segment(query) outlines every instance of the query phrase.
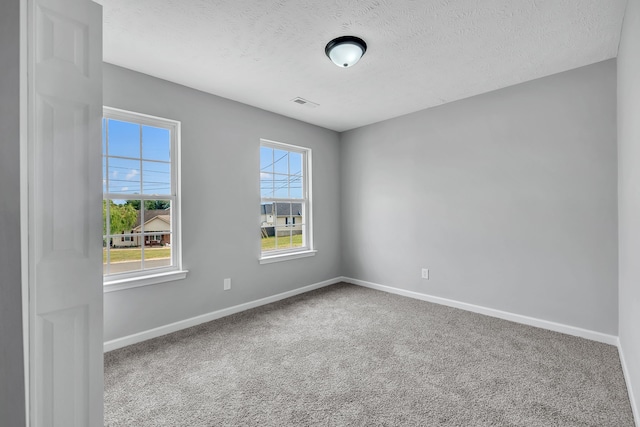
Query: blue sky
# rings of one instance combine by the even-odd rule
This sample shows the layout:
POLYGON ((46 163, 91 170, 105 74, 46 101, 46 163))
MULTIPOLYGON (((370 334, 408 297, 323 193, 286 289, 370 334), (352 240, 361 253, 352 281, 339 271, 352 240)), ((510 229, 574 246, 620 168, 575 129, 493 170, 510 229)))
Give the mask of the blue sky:
POLYGON ((302 198, 302 154, 262 146, 260 152, 260 179, 261 197, 274 198, 302 198))
POLYGON ((167 195, 171 193, 170 146, 170 133, 168 129, 142 125, 111 119, 103 119, 103 192, 130 194, 148 194, 167 195), (108 172, 107 169, 107 159, 108 155, 108 172))

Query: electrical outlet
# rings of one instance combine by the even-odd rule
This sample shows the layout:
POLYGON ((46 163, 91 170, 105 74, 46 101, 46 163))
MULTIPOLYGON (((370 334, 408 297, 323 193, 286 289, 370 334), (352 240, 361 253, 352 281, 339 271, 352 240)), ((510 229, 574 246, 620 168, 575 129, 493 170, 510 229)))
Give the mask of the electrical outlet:
POLYGON ((425 268, 423 268, 421 277, 424 279, 429 280, 429 270, 425 268))
POLYGON ((224 290, 230 290, 231 288, 231 278, 225 278, 224 281, 224 290))

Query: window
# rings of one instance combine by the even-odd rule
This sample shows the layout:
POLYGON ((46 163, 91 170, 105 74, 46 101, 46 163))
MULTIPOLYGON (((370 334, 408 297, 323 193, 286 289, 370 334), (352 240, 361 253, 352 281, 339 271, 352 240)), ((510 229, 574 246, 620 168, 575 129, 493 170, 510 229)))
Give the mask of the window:
POLYGON ((260 210, 261 218, 261 262, 264 263, 314 255, 311 221, 311 149, 265 140, 261 140, 260 155, 260 180, 261 202, 260 210))
POLYGON ((180 207, 179 162, 180 122, 105 107, 103 121, 103 268, 105 290, 114 290, 184 278, 187 273, 181 270, 180 237, 180 207))

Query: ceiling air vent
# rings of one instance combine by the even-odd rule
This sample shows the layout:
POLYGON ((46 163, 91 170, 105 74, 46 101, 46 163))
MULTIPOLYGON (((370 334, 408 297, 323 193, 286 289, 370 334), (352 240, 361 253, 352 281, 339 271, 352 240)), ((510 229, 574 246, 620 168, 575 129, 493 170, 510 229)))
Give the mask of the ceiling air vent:
POLYGON ((293 102, 304 106, 310 108, 315 108, 320 105, 300 97, 295 97, 297 98, 292 99, 293 102))

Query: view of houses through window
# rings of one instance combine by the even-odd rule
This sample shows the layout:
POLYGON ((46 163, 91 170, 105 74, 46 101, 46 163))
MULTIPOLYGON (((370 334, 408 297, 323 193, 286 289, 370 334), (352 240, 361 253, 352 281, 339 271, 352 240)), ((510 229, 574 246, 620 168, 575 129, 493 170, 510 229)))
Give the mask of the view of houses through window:
POLYGON ((261 246, 263 255, 277 254, 311 249, 310 229, 308 220, 310 205, 308 197, 308 186, 309 174, 308 159, 310 155, 309 149, 263 140, 261 144, 260 159, 260 177, 261 199, 260 213, 261 231, 261 246))
POLYGON ((175 223, 176 219, 172 211, 177 201, 175 174, 172 165, 176 127, 174 122, 133 113, 105 108, 103 123, 103 272, 106 278, 133 277, 155 271, 176 268, 176 248, 174 242, 176 231, 175 223))

